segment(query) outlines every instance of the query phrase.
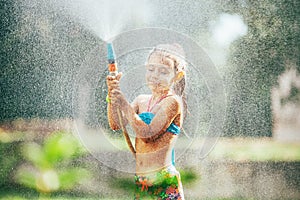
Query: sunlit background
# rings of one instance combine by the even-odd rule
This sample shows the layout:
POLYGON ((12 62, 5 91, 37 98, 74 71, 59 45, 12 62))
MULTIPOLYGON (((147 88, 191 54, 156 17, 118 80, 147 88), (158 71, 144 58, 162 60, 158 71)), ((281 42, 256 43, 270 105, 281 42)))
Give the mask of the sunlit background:
MULTIPOLYGON (((117 159, 123 156, 128 150, 121 133, 109 131, 107 123, 105 97, 107 92, 105 84, 106 52, 105 46, 106 42, 119 34, 135 29, 155 27, 174 31, 189 37, 205 51, 213 63, 222 81, 226 98, 226 115, 220 137, 210 154, 204 159, 199 157, 200 147, 204 138, 198 137, 191 146, 186 147, 183 137, 178 143, 178 149, 185 149, 183 156, 178 158, 176 166, 181 172, 186 199, 300 199, 300 71, 299 58, 300 36, 299 32, 300 2, 296 0, 233 1, 151 0, 140 1, 136 0, 121 1, 97 0, 72 0, 27 1, 4 0, 0 1, 1 10, 1 46, 0 51, 1 63, 0 88, 0 199, 133 199, 133 175, 109 166, 95 158, 81 141, 89 141, 92 148, 104 147, 107 142, 112 143, 116 148, 107 147, 106 152, 98 155, 104 160, 117 159), (96 92, 86 106, 87 114, 81 117, 82 101, 85 85, 96 92), (78 118, 82 118, 85 129, 79 130, 80 124, 74 122, 78 118), (96 130, 108 130, 105 138, 96 130), (97 84, 91 85, 91 77, 96 77, 97 84), (99 52, 99 58, 93 58, 94 52, 99 52), (85 139, 77 131, 84 131, 85 139), (82 64, 90 63, 93 68, 82 64)), ((203 116, 209 115, 210 110, 203 106, 203 116)), ((197 134, 201 135, 207 127, 203 127, 197 134)), ((205 96, 205 91, 201 92, 200 97, 205 96)), ((190 103, 190 109, 197 105, 190 103)))

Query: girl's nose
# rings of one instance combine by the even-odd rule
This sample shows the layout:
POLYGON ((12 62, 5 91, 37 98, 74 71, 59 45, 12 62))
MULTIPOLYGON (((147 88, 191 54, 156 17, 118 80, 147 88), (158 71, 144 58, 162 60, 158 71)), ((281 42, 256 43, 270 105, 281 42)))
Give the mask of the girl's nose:
POLYGON ((160 74, 159 70, 155 69, 157 70, 154 70, 153 75, 154 77, 159 78, 160 74))
POLYGON ((151 72, 151 79, 155 80, 159 79, 159 74, 157 72, 153 72, 152 74, 151 72))

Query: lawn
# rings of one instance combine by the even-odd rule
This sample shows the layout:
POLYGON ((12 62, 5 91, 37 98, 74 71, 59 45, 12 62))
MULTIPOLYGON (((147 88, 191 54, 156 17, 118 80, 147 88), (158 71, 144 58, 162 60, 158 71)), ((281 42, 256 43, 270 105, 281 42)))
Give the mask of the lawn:
MULTIPOLYGON (((249 162, 300 162, 300 142, 281 142, 277 141, 272 138, 219 138, 219 139, 214 148, 210 153, 207 159, 210 159, 216 161, 230 161, 238 163, 246 161, 249 162)), ((100 192, 94 193, 87 193, 70 191, 62 192, 55 192, 51 193, 51 196, 41 195, 34 189, 30 189, 17 184, 0 186, 0 199, 10 200, 37 199, 51 199, 55 200, 80 199, 86 200, 101 199, 106 200, 121 199, 123 200, 134 199, 130 196, 120 198, 108 197, 100 192)), ((7 170, 3 168, 8 166, 8 161, 11 162, 20 158, 21 154, 17 153, 13 154, 20 149, 15 147, 23 142, 27 142, 32 140, 33 136, 29 137, 20 132, 7 132, 4 130, 0 131, 0 144, 3 143, 2 148, 8 149, 9 151, 3 149, 3 154, 8 156, 1 160, 3 165, 0 171, 7 170)), ((189 171, 188 168, 181 171, 183 181, 185 186, 197 180, 202 180, 200 176, 194 171, 189 171)), ((118 148, 111 150, 114 151, 128 151, 126 144, 122 138, 105 138, 112 144, 118 148)), ((120 178, 114 184, 117 190, 127 191, 128 193, 132 193, 129 182, 132 180, 120 178)), ((94 138, 95 132, 88 133, 94 137, 80 138, 85 140, 94 147, 97 147, 102 138, 96 139, 94 138)), ((240 197, 238 198, 204 198, 207 200, 243 200, 240 197)), ((184 138, 180 138, 178 143, 179 148, 184 147, 184 138)), ((193 143, 202 144, 203 140, 199 139, 195 139, 193 143)), ((193 148, 198 145, 194 145, 189 148, 193 148)), ((201 147, 199 144, 197 148, 201 147)))
POLYGON ((271 138, 220 138, 218 142, 213 150, 210 154, 209 157, 213 159, 224 159, 238 161, 284 161, 288 162, 293 161, 300 161, 300 143, 294 142, 282 142, 276 141, 271 138))

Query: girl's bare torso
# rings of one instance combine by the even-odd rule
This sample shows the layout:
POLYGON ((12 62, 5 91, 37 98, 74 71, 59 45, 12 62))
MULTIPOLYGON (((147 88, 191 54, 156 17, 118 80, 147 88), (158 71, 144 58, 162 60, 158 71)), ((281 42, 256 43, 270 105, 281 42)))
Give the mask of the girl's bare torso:
MULTIPOLYGON (((154 141, 149 142, 145 142, 140 138, 137 137, 135 140, 136 156, 136 175, 146 175, 158 171, 167 166, 171 165, 172 161, 172 150, 176 142, 178 136, 168 132, 166 132, 154 141)), ((137 114, 140 114, 147 111, 148 103, 152 95, 140 95, 138 100, 134 106, 136 110, 137 114)), ((172 121, 178 126, 180 126, 180 114, 172 121)), ((154 114, 160 109, 161 109, 160 104, 157 104, 151 112, 154 114)))

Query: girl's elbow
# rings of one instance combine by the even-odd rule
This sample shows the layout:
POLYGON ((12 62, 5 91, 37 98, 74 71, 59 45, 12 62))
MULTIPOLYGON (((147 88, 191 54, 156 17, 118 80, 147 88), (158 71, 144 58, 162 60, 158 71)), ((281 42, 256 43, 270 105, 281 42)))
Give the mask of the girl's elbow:
POLYGON ((120 130, 120 128, 117 124, 113 123, 110 123, 109 125, 111 129, 115 131, 120 130))
POLYGON ((145 137, 143 138, 140 139, 145 143, 148 143, 153 142, 153 139, 148 137, 145 137))
POLYGON ((116 126, 115 126, 111 128, 113 131, 117 131, 121 129, 120 128, 116 126))
POLYGON ((155 142, 155 138, 157 138, 153 135, 145 134, 141 135, 140 136, 141 140, 145 143, 148 143, 155 142))
POLYGON ((137 136, 139 138, 145 143, 149 143, 152 142, 152 137, 146 134, 145 135, 142 131, 142 133, 138 133, 137 136))

